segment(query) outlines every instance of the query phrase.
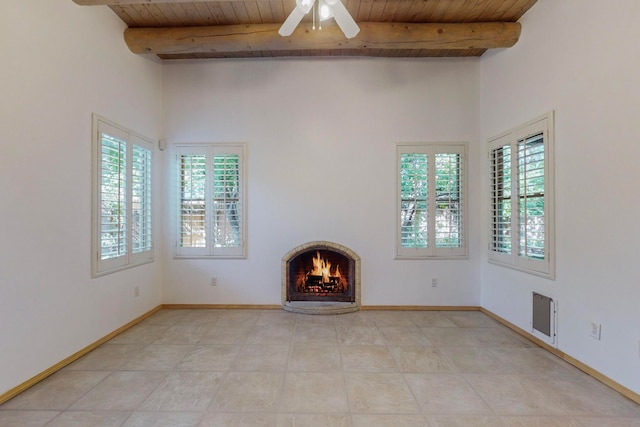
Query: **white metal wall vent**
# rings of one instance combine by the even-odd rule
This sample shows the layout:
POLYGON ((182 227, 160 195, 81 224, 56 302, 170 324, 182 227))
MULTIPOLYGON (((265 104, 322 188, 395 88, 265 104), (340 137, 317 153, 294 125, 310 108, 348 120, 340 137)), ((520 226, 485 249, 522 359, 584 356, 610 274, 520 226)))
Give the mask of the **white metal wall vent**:
POLYGON ((534 292, 532 294, 532 331, 533 335, 557 347, 557 331, 556 327, 557 323, 557 303, 553 298, 534 292))

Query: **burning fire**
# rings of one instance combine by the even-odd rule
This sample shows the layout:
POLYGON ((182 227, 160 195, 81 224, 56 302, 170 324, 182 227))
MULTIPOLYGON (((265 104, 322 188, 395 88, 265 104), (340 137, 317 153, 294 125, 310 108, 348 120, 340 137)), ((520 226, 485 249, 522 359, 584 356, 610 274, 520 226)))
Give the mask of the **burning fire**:
POLYGON ((336 266, 334 274, 331 274, 331 263, 327 260, 325 260, 321 257, 319 252, 317 252, 317 256, 313 258, 313 270, 308 273, 307 276, 311 275, 316 276, 322 276, 322 283, 330 283, 330 277, 334 277, 337 282, 341 281, 342 277, 339 270, 339 265, 336 266))
POLYGON ((339 265, 333 266, 329 260, 323 258, 317 250, 316 256, 312 258, 313 265, 313 269, 309 271, 305 274, 304 278, 299 284, 298 288, 300 292, 345 292, 348 286, 347 279, 341 275, 339 265))

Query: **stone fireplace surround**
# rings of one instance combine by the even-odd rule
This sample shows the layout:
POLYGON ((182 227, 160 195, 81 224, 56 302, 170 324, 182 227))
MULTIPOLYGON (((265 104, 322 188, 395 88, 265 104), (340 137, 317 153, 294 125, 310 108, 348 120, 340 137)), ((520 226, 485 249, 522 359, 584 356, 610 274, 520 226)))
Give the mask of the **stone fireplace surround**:
POLYGON ((284 255, 282 259, 281 285, 282 299, 282 306, 284 310, 297 313, 310 314, 340 314, 359 311, 361 302, 361 261, 359 256, 350 249, 344 246, 333 242, 325 241, 312 241, 301 245, 293 249, 284 255), (354 302, 321 301, 287 301, 290 262, 299 255, 308 252, 317 250, 325 250, 337 252, 345 256, 353 261, 355 266, 351 285, 354 286, 354 302))

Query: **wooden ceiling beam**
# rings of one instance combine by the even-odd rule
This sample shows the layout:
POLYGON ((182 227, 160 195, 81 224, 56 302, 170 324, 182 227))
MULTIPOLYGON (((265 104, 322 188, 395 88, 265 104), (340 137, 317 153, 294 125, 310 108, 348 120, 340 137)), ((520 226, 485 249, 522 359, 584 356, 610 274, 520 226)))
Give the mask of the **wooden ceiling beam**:
POLYGON ((222 26, 149 28, 130 28, 125 31, 124 38, 130 50, 136 54, 149 53, 164 55, 173 55, 222 52, 247 52, 293 50, 362 49, 476 49, 505 48, 513 46, 519 40, 521 25, 517 22, 467 23, 442 24, 422 23, 401 23, 361 22, 359 24, 361 30, 355 38, 347 39, 335 23, 329 23, 320 30, 313 31, 310 24, 300 24, 290 37, 282 37, 277 32, 281 24, 234 25, 222 26))

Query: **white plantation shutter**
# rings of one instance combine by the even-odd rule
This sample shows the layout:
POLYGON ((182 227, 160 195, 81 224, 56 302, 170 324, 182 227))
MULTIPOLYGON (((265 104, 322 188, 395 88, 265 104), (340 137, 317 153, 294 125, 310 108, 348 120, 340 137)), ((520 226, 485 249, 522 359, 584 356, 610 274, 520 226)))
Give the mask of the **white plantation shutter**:
POLYGON ((93 239, 92 276, 97 276, 152 260, 152 181, 152 143, 94 114, 94 188, 93 239))
POLYGON ((419 249, 428 247, 428 155, 415 148, 412 153, 406 152, 400 153, 400 218, 400 245, 406 252, 413 251, 417 254, 419 249))
POLYGON ((152 214, 151 195, 152 189, 151 185, 152 179, 152 150, 142 145, 139 139, 134 137, 132 146, 131 199, 132 243, 132 254, 145 254, 133 256, 148 258, 149 253, 152 249, 152 214))
POLYGON ((127 143, 125 134, 118 129, 106 124, 101 124, 99 131, 100 147, 99 176, 100 180, 99 203, 100 210, 99 235, 99 261, 113 260, 105 263, 112 267, 126 264, 127 242, 126 200, 127 194, 126 165, 127 143))
POLYGON ((544 215, 545 210, 544 183, 544 139, 542 133, 518 141, 518 183, 519 205, 519 231, 520 235, 519 256, 545 260, 545 235, 544 230, 545 226, 544 215))
POLYGON ((491 225, 490 246, 491 256, 495 259, 503 262, 507 262, 511 259, 512 249, 512 162, 512 149, 510 144, 508 138, 503 138, 494 142, 495 147, 490 152, 491 182, 491 225))
POLYGON ((555 267, 554 259, 553 184, 553 112, 542 117, 493 139, 489 143, 489 150, 491 190, 491 232, 489 246, 489 261, 501 264, 553 279, 555 267))
POLYGON ((206 225, 206 201, 207 187, 206 183, 207 169, 207 150, 198 150, 185 153, 178 153, 179 187, 179 245, 184 255, 207 255, 206 238, 207 234, 206 225))
POLYGON ((214 143, 205 145, 181 145, 177 147, 177 161, 179 196, 179 228, 176 255, 188 257, 245 257, 245 237, 246 231, 245 211, 244 144, 219 145, 214 143))
POLYGON ((214 255, 222 255, 237 256, 243 254, 243 241, 244 237, 243 222, 243 191, 241 182, 242 174, 242 147, 227 147, 215 146, 213 150, 213 186, 212 190, 213 206, 213 247, 214 255))
POLYGON ((431 257, 452 258, 466 256, 464 198, 465 192, 465 162, 466 144, 397 144, 397 167, 398 171, 397 198, 397 258, 427 258, 431 257))
POLYGON ((461 153, 438 153, 435 156, 435 247, 440 248, 460 248, 463 244, 463 213, 462 206, 463 200, 462 183, 464 179, 461 153))

